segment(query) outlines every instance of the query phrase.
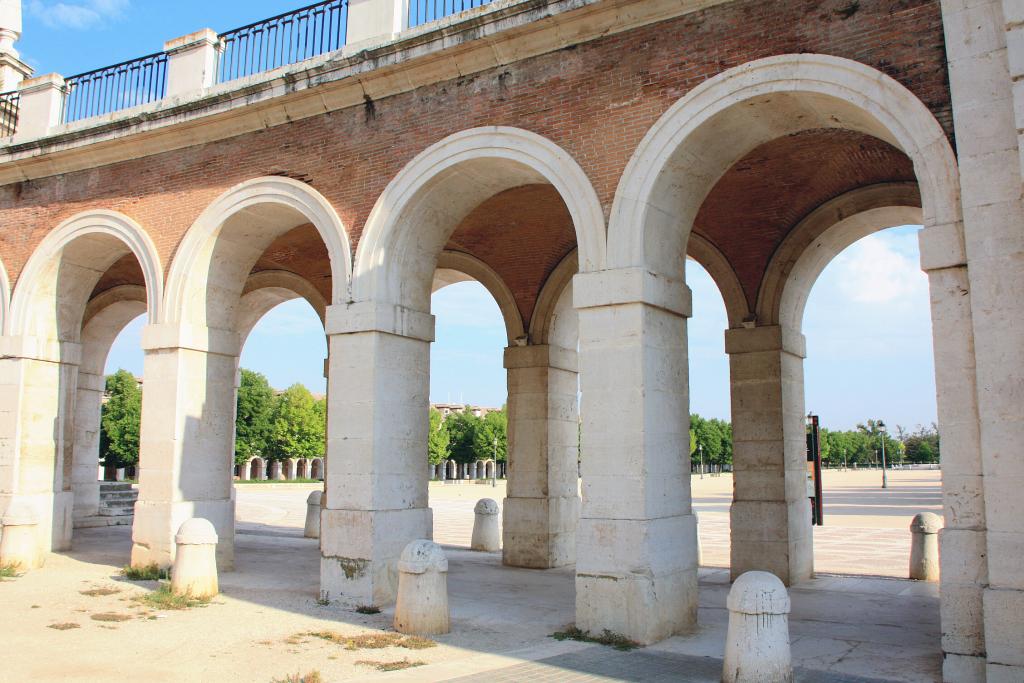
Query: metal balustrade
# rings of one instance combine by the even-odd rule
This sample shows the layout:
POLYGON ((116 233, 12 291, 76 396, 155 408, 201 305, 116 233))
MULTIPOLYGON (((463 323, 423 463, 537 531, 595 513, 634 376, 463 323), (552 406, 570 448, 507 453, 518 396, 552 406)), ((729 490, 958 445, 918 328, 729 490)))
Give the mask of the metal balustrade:
POLYGON ((13 135, 17 127, 20 99, 20 94, 17 90, 0 94, 0 137, 7 137, 13 135))
POLYGON ((221 51, 216 82, 222 83, 297 62, 340 49, 345 43, 347 30, 348 0, 327 0, 220 34, 221 51))
POLYGON ((409 0, 408 27, 414 27, 474 8, 489 4, 492 0, 409 0))
POLYGON ((165 96, 167 84, 167 53, 161 52, 70 77, 65 80, 65 98, 61 122, 66 123, 101 115, 158 100, 165 96))

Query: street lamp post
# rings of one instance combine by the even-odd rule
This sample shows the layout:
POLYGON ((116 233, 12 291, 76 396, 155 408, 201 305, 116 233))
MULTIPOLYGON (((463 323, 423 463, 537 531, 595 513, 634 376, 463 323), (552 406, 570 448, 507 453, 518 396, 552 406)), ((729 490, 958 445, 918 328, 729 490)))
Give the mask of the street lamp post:
POLYGON ((492 476, 492 488, 496 488, 497 463, 496 456, 496 452, 497 438, 496 435, 493 439, 492 447, 493 447, 492 455, 493 459, 492 476))
POLYGON ((885 449, 885 441, 887 430, 885 423, 882 421, 878 421, 877 426, 881 435, 881 455, 882 477, 882 489, 888 488, 885 449))
POLYGON ((700 479, 704 478, 703 452, 702 444, 698 444, 698 449, 700 460, 700 479))

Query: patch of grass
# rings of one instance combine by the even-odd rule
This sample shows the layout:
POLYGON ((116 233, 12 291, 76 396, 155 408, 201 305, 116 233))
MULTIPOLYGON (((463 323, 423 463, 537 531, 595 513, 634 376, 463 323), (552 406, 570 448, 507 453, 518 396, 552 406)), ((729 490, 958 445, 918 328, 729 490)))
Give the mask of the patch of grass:
POLYGON ((321 591, 317 599, 316 598, 316 603, 321 606, 328 606, 332 603, 329 598, 329 592, 325 591, 321 591))
POLYGON ((181 610, 207 606, 210 602, 210 598, 199 598, 188 595, 180 595, 173 593, 168 585, 164 584, 154 591, 133 598, 134 601, 158 610, 181 610))
POLYGON ((304 634, 294 634, 283 640, 285 643, 291 645, 298 645, 307 642, 303 637, 304 634))
POLYGON ((600 644, 612 647, 617 650, 627 651, 642 647, 640 643, 632 640, 623 635, 604 629, 600 635, 593 636, 587 631, 580 630, 575 625, 571 625, 564 631, 555 633, 550 636, 558 641, 571 640, 600 644))
POLYGON ((141 567, 136 567, 126 566, 122 569, 122 573, 125 578, 132 581, 165 580, 170 578, 168 570, 160 567, 155 563, 141 567))
POLYGON ((393 632, 379 632, 347 636, 331 631, 306 632, 306 635, 329 641, 342 646, 347 650, 376 649, 381 649, 389 647, 397 647, 414 650, 430 648, 438 645, 435 641, 415 636, 408 636, 393 632))
POLYGON ((379 614, 381 610, 378 607, 370 605, 356 607, 355 612, 368 615, 379 614))
POLYGON ((12 564, 2 564, 0 567, 0 581, 7 579, 19 577, 20 573, 16 565, 12 564))
POLYGON ((420 661, 411 661, 406 658, 402 660, 387 662, 377 662, 370 660, 357 660, 354 664, 373 667, 378 671, 386 672, 402 670, 425 665, 427 663, 420 661))
POLYGON ((97 588, 83 591, 79 594, 91 597, 107 596, 120 593, 122 589, 109 587, 105 587, 101 588, 97 588))
POLYGON ((295 674, 289 675, 284 678, 276 678, 272 679, 271 683, 324 683, 323 679, 319 671, 315 670, 304 674, 295 674))
POLYGON ((48 628, 64 631, 65 630, 77 629, 81 627, 79 624, 72 622, 65 622, 61 623, 57 623, 48 625, 48 628))
POLYGON ((96 613, 91 615, 92 620, 104 622, 121 622, 130 620, 134 617, 129 614, 105 612, 107 613, 96 613))

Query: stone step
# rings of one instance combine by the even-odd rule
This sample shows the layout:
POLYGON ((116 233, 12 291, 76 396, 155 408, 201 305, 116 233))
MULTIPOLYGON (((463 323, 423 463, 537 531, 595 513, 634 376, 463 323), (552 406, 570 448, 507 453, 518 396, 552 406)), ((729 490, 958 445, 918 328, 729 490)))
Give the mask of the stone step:
POLYGON ((98 515, 105 517, 128 516, 133 515, 134 509, 134 505, 124 506, 103 506, 102 504, 98 510, 98 515))
POLYGON ((96 515, 75 519, 73 523, 73 528, 99 528, 113 526, 131 525, 133 520, 132 515, 122 516, 106 516, 96 515))
POLYGON ((129 491, 101 492, 100 497, 101 501, 119 502, 122 501, 135 501, 138 497, 138 492, 134 490, 129 491))
POLYGON ((101 493, 105 492, 126 491, 134 490, 132 484, 127 482, 100 482, 100 489, 101 493))

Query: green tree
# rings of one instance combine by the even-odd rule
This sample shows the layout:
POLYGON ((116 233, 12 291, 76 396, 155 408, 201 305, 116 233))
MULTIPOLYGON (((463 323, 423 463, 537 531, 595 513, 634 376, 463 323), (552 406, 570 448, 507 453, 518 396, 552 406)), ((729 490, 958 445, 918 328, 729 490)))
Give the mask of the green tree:
POLYGON ((297 383, 290 387, 277 397, 274 407, 270 439, 268 445, 267 456, 272 459, 323 457, 325 449, 325 410, 317 407, 317 402, 306 387, 297 383))
POLYGON ((474 460, 487 460, 494 457, 496 449, 496 460, 501 461, 507 460, 507 414, 504 406, 501 410, 488 412, 484 417, 480 418, 473 435, 473 448, 475 455, 474 460))
POLYGON ((936 425, 929 428, 921 427, 915 432, 906 437, 904 444, 906 461, 913 463, 936 463, 940 461, 940 442, 939 435, 936 425))
POLYGON ((464 412, 450 414, 445 422, 450 438, 450 459, 454 460, 459 463, 466 463, 478 460, 474 443, 475 435, 482 422, 481 418, 472 414, 471 410, 468 406, 464 412))
POLYGON ((450 451, 450 437, 446 422, 439 411, 432 407, 429 410, 428 460, 430 464, 438 464, 449 459, 450 451))
POLYGON ((253 457, 264 455, 268 450, 268 444, 271 434, 273 413, 275 404, 274 392, 265 376, 252 370, 242 369, 239 389, 237 395, 237 407, 235 453, 235 462, 241 464, 253 457))
POLYGON ((729 422, 715 418, 704 418, 697 414, 691 415, 690 428, 693 435, 691 439, 691 461, 695 464, 699 462, 702 452, 705 466, 712 464, 719 465, 731 464, 732 460, 732 430, 729 422))
POLYGON ((109 466, 124 467, 138 462, 142 394, 135 377, 121 368, 115 374, 107 376, 105 386, 107 399, 101 410, 100 455, 109 466))

